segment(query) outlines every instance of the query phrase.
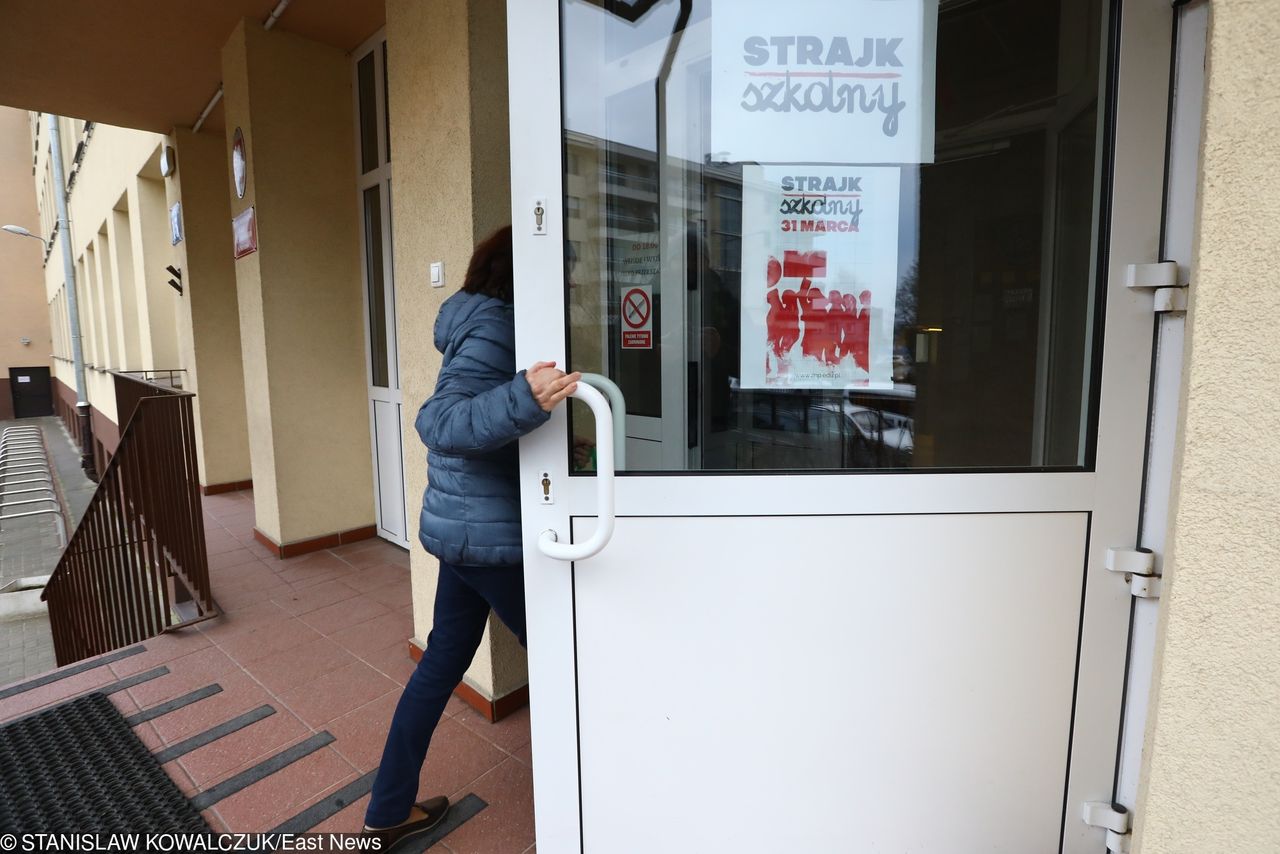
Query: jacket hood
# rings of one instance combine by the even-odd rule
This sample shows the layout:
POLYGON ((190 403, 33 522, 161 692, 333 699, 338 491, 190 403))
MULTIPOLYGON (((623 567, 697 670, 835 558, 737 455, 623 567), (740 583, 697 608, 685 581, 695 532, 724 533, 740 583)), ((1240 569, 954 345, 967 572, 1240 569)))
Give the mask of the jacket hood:
POLYGON ((499 299, 481 294, 475 294, 459 291, 445 301, 442 305, 434 325, 434 343, 438 351, 444 353, 450 342, 454 340, 460 329, 479 315, 492 311, 510 311, 510 305, 499 299))

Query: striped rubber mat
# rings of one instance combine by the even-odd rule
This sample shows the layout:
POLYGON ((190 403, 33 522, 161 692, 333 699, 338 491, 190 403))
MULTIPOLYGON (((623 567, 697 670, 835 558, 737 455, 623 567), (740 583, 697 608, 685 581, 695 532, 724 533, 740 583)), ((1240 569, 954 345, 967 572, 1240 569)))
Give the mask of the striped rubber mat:
POLYGON ((12 833, 211 832, 207 823, 176 786, 109 699, 97 691, 0 727, 0 828, 12 833))

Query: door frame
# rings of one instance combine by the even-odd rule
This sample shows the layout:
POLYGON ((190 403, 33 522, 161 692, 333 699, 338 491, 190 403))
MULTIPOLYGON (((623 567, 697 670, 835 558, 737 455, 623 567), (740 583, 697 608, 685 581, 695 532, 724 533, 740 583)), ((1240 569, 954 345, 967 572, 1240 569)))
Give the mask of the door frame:
MULTIPOLYGON (((1173 10, 1166 0, 1116 0, 1104 25, 1103 78, 1109 94, 1098 133, 1103 134, 1099 234, 1099 295, 1104 296, 1094 328, 1103 335, 1101 369, 1094 372, 1090 393, 1097 402, 1095 464, 1092 471, 939 473, 926 471, 894 473, 678 474, 619 476, 616 489, 617 516, 758 515, 785 491, 788 513, 832 515, 973 512, 1090 512, 1090 535, 1081 593, 1081 621, 1061 849, 1069 854, 1098 851, 1104 834, 1080 820, 1080 803, 1111 800, 1116 770, 1131 602, 1128 584, 1103 566, 1108 547, 1135 545, 1141 504, 1153 333, 1152 296, 1125 287, 1125 266, 1159 259, 1173 10)), ((546 854, 581 850, 573 585, 570 567, 541 555, 536 543, 542 530, 555 529, 563 542, 595 514, 595 478, 569 475, 567 416, 562 406, 545 426, 521 440, 521 472, 535 786, 535 811, 540 849, 546 854), (554 503, 542 501, 542 473, 551 475, 554 503)), ((509 52, 517 361, 522 365, 541 359, 565 360, 564 242, 559 0, 526 0, 508 5, 509 52), (533 209, 539 199, 547 204, 548 227, 535 234, 533 209)))
POLYGON ((355 196, 359 226, 363 332, 365 345, 365 382, 368 398, 371 460, 373 469, 376 531, 378 536, 404 548, 410 548, 408 517, 405 500, 407 486, 403 440, 403 402, 398 354, 397 297, 395 282, 391 193, 392 166, 388 154, 387 124, 388 94, 382 82, 388 79, 385 64, 386 31, 384 26, 350 54, 353 105, 355 196), (384 282, 386 296, 385 319, 388 343, 388 386, 384 388, 372 383, 373 358, 370 334, 370 289, 364 201, 365 190, 378 185, 382 222, 382 246, 384 282), (403 536, 398 535, 384 524, 384 503, 382 499, 380 456, 384 450, 379 448, 376 414, 376 402, 394 405, 398 422, 396 426, 400 501, 392 503, 392 512, 400 513, 403 536), (374 58, 376 117, 376 138, 379 166, 368 172, 362 172, 360 126, 360 95, 358 83, 359 62, 371 52, 374 58))

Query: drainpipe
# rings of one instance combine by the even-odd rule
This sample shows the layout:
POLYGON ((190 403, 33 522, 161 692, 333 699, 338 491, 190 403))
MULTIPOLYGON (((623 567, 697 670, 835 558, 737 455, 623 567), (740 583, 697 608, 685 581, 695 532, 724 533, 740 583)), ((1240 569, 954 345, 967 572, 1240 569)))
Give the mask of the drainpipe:
MULTIPOLYGON (((196 120, 192 128, 192 133, 198 133, 211 112, 224 95, 224 87, 220 83, 219 87, 196 120)), ((280 0, 270 13, 263 25, 264 31, 270 31, 293 0, 280 0)))
POLYGON ((70 224, 68 214, 66 185, 62 157, 58 115, 48 114, 48 121, 51 164, 58 225, 57 239, 61 246, 63 262, 77 398, 77 417, 81 450, 81 466, 88 477, 96 482, 98 478, 93 455, 93 437, 89 403, 87 397, 74 262, 72 257, 70 224))

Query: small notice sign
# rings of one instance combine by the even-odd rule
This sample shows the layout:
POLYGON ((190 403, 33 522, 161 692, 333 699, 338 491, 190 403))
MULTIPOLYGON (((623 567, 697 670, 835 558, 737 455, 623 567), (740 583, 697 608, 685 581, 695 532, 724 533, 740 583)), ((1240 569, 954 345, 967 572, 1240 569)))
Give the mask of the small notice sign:
POLYGON ((240 259, 258 250, 258 239, 255 208, 251 206, 234 217, 232 222, 233 232, 234 258, 240 259))
POLYGON ((653 349, 653 313, 652 288, 647 286, 632 286, 623 291, 620 310, 622 321, 622 336, 621 345, 623 350, 653 349))
POLYGON ((171 234, 171 245, 175 246, 184 240, 181 207, 181 201, 176 201, 169 209, 169 219, 171 234))

